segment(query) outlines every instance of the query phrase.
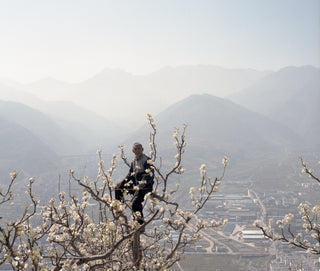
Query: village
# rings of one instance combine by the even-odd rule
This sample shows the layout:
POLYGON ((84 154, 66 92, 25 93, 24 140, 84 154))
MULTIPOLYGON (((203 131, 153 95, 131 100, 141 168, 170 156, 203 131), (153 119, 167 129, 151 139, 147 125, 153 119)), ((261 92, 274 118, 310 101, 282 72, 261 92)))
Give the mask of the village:
POLYGON ((303 266, 303 270, 314 271, 320 270, 320 260, 319 256, 305 253, 305 251, 291 248, 288 244, 280 241, 273 242, 263 236, 262 231, 254 226, 254 221, 258 220, 266 222, 270 219, 276 220, 284 216, 284 210, 293 209, 297 206, 297 200, 293 192, 271 193, 258 193, 252 190, 248 189, 247 194, 215 194, 209 201, 204 211, 197 217, 202 218, 219 220, 224 219, 228 220, 226 225, 217 229, 209 229, 203 232, 203 238, 201 242, 187 248, 186 252, 192 254, 236 255, 251 258, 267 257, 270 259, 266 265, 269 270, 274 271, 293 270, 289 268, 297 268, 303 266), (268 213, 269 208, 272 212, 268 213))

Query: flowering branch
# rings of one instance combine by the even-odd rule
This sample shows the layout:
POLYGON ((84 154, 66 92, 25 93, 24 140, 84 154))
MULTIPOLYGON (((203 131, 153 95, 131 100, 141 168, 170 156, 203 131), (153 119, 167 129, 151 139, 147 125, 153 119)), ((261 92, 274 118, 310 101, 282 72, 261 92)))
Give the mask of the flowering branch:
MULTIPOLYGON (((258 228, 262 230, 264 236, 274 241, 279 240, 290 244, 291 247, 297 247, 305 250, 310 253, 319 255, 320 253, 320 206, 316 204, 313 208, 309 203, 300 203, 299 207, 299 213, 303 222, 302 227, 305 231, 303 232, 294 233, 291 229, 291 223, 294 217, 292 214, 287 214, 282 220, 278 220, 277 222, 280 233, 276 233, 275 229, 273 228, 271 224, 267 226, 262 225, 261 221, 256 221, 255 224, 258 228)), ((305 173, 314 180, 319 182, 319 178, 314 175, 312 170, 307 167, 307 163, 300 157, 301 162, 303 167, 301 172, 305 173)))

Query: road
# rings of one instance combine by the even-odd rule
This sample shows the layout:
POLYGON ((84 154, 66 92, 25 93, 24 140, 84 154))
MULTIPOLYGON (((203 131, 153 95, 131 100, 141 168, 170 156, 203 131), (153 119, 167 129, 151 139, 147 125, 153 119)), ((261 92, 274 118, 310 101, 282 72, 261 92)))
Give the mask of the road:
POLYGON ((261 212, 261 222, 263 223, 267 223, 267 212, 265 207, 262 201, 257 193, 253 190, 248 189, 250 190, 248 190, 250 196, 252 199, 253 200, 254 200, 254 196, 253 198, 252 193, 254 194, 260 206, 261 212))

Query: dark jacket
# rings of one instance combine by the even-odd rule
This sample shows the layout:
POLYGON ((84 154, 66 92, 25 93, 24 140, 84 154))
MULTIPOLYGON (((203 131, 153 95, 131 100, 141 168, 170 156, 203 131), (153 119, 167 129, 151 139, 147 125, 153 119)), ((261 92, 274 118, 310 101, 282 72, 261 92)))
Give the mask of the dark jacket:
POLYGON ((147 162, 151 159, 147 156, 148 155, 142 154, 139 158, 139 159, 136 158, 132 161, 128 175, 126 177, 127 181, 133 180, 132 181, 134 185, 139 185, 141 181, 145 181, 147 183, 140 185, 143 187, 152 187, 153 183, 154 183, 153 178, 154 180, 154 170, 150 163, 147 162))

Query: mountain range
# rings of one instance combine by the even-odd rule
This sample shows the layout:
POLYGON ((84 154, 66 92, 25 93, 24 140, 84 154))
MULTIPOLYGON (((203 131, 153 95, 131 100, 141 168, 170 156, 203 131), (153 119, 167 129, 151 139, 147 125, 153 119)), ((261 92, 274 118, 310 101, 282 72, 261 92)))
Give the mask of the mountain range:
POLYGON ((232 77, 230 70, 219 78, 208 79, 214 67, 198 66, 192 71, 191 67, 184 67, 180 69, 166 68, 156 73, 140 78, 124 72, 107 70, 84 82, 70 88, 70 84, 52 83, 51 89, 42 86, 47 80, 32 86, 37 90, 25 92, 26 85, 20 89, 0 85, 0 112, 2 172, 11 170, 16 166, 29 173, 35 172, 45 164, 53 170, 61 165, 61 156, 75 154, 94 154, 102 145, 108 154, 112 148, 125 142, 130 147, 133 141, 141 141, 147 149, 150 129, 147 125, 136 125, 141 122, 140 113, 144 110, 160 112, 154 115, 156 121, 159 151, 168 162, 174 162, 174 146, 172 136, 175 127, 187 124, 187 140, 189 144, 186 153, 186 167, 196 169, 203 163, 207 163, 217 165, 223 156, 227 155, 232 163, 230 176, 239 176, 240 169, 243 177, 250 176, 253 172, 265 172, 265 166, 268 161, 273 160, 268 170, 275 166, 286 164, 288 160, 310 151, 317 155, 320 151, 319 144, 319 95, 320 85, 318 68, 310 67, 288 67, 275 72, 256 72, 251 70, 233 71, 237 76, 232 77), (44 101, 33 94, 40 91, 44 96, 47 90, 65 101, 44 101), (229 99, 216 96, 214 92, 219 93, 212 83, 220 81, 225 83, 225 92, 229 99), (114 116, 127 116, 127 121, 119 124, 114 116), (104 116, 99 115, 94 107, 101 108, 105 107, 104 116), (195 90, 197 80, 202 89, 195 90), (89 104, 85 108, 80 105, 81 101, 89 104), (185 89, 185 97, 183 97, 182 85, 185 89), (108 115, 110 108, 115 112, 108 115), (62 88, 56 92, 53 87, 62 88), (242 78, 246 73, 248 78, 242 78), (228 95, 238 90, 236 94, 228 95))
POLYGON ((134 75, 122 70, 105 69, 91 78, 76 84, 70 84, 50 78, 44 79, 25 86, 24 89, 43 99, 69 100, 102 116, 110 120, 122 123, 131 129, 141 125, 146 113, 150 112, 157 114, 170 105, 190 95, 206 93, 218 96, 222 96, 236 92, 250 85, 271 72, 269 71, 259 71, 248 69, 227 69, 215 66, 205 65, 193 66, 166 67, 152 73, 144 75, 134 75))
MULTIPOLYGON (((65 135, 70 137, 79 144, 71 144, 69 150, 63 146, 60 151, 56 149, 58 153, 63 154, 68 153, 80 153, 94 150, 101 146, 110 146, 112 138, 124 136, 125 132, 122 126, 115 123, 91 111, 77 105, 74 102, 65 100, 59 101, 53 101, 43 100, 36 96, 28 92, 18 89, 1 84, 0 85, 0 100, 10 102, 15 102, 30 107, 29 112, 33 109, 37 111, 32 114, 42 113, 49 119, 50 125, 55 126, 54 130, 62 130, 65 135)), ((2 114, 12 115, 16 115, 16 121, 25 122, 24 113, 18 111, 14 108, 10 108, 13 104, 8 109, 8 113, 4 110, 2 114)), ((50 129, 43 129, 45 130, 50 131, 50 129)), ((1 106, 5 106, 3 102, 1 106)))
MULTIPOLYGON (((257 172, 263 169, 266 165, 266 161, 273 161, 269 169, 274 171, 285 159, 297 159, 306 147, 301 137, 289 128, 261 114, 252 111, 229 100, 206 94, 193 95, 169 107, 155 117, 157 132, 158 157, 162 157, 162 163, 164 168, 174 165, 175 145, 172 136, 175 128, 179 127, 182 133, 183 124, 187 124, 186 135, 187 146, 185 156, 185 166, 193 176, 197 176, 199 165, 205 164, 214 169, 221 168, 221 160, 226 155, 231 161, 229 176, 236 179, 241 178, 239 171, 245 171, 243 176, 247 177, 252 174, 247 168, 257 172)), ((130 146, 130 142, 141 141, 149 152, 148 140, 151 129, 146 124, 126 141, 126 145, 130 146)))

